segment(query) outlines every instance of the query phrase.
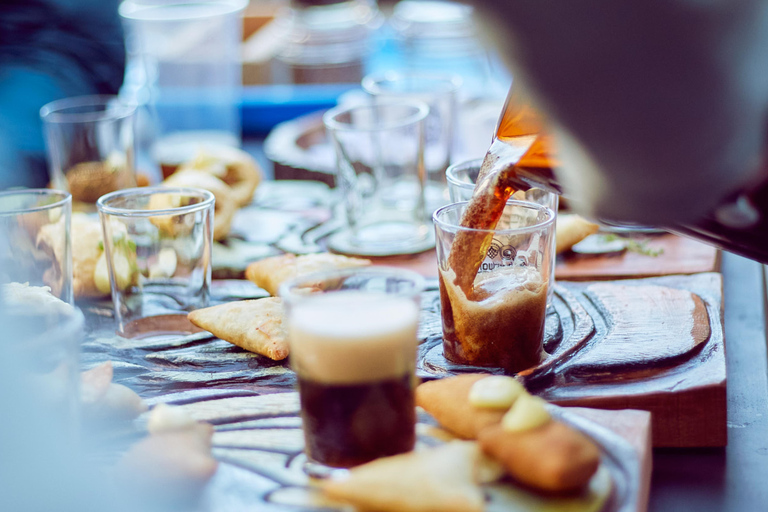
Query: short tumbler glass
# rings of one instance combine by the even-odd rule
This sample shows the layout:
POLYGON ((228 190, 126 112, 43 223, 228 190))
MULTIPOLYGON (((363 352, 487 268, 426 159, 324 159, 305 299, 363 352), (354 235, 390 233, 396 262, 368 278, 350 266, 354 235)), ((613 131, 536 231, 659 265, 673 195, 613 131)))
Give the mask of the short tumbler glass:
POLYGON ((455 203, 442 208, 434 214, 437 243, 444 354, 449 361, 461 364, 503 368, 506 372, 514 373, 536 365, 542 360, 549 277, 552 271, 551 240, 554 235, 555 214, 550 208, 528 202, 510 201, 495 229, 473 229, 460 226, 467 202, 455 203), (472 252, 472 247, 484 247, 484 255, 479 259, 472 252))
POLYGON ((379 250, 394 253, 408 250, 423 243, 431 233, 425 213, 424 121, 429 110, 425 104, 416 102, 398 102, 335 108, 328 111, 323 119, 337 153, 337 187, 341 190, 344 214, 348 227, 343 233, 348 236, 349 249, 337 247, 337 239, 332 238, 329 243, 336 251, 376 255, 379 250))
POLYGON ((308 464, 304 467, 308 473, 321 476, 331 467, 351 467, 381 457, 411 451, 415 441, 414 377, 418 342, 417 333, 423 277, 411 271, 379 267, 351 269, 307 275, 285 283, 280 289, 287 311, 291 366, 297 374, 308 464))
MULTIPOLYGON (((483 159, 473 159, 467 161, 459 162, 449 167, 446 172, 449 194, 452 202, 470 201, 472 197, 483 159)), ((559 203, 559 195, 540 189, 535 188, 525 191, 518 191, 512 196, 512 200, 530 201, 551 208, 557 218, 559 203)), ((548 307, 551 306, 554 294, 555 274, 553 269, 549 276, 548 307)), ((553 234, 551 239, 552 247, 551 256, 553 259, 551 268, 555 269, 556 252, 556 238, 553 234)))
POLYGON ((97 204, 101 220, 112 295, 119 334, 131 338, 192 330, 184 312, 207 306, 210 292, 214 201, 213 194, 206 190, 183 188, 150 187, 129 189, 108 194, 100 198, 97 204))
POLYGON ((362 81, 362 88, 378 101, 411 100, 422 101, 429 106, 429 113, 425 121, 425 156, 426 178, 425 193, 428 217, 438 208, 449 203, 446 182, 445 172, 451 161, 454 149, 457 111, 457 95, 462 83, 461 76, 442 73, 430 73, 411 71, 389 71, 384 73, 368 75, 362 81))
POLYGON ((0 192, 0 283, 28 283, 32 286, 47 286, 54 296, 69 304, 73 303, 71 242, 70 235, 72 197, 68 192, 48 189, 26 189, 4 192, 0 192))
POLYGON ((77 208, 93 211, 93 206, 101 195, 117 190, 136 186, 134 166, 134 121, 135 107, 120 100, 115 96, 96 95, 67 98, 46 104, 40 111, 45 131, 52 186, 69 191, 77 208))

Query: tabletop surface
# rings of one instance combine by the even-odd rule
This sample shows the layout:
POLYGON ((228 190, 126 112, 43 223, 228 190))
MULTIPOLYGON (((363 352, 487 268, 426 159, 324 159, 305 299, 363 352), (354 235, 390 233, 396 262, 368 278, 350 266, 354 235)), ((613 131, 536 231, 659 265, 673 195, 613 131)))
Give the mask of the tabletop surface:
POLYGON ((688 510, 703 511, 739 511, 766 510, 768 504, 768 376, 766 350, 764 269, 761 265, 735 255, 723 253, 722 272, 724 276, 724 320, 726 344, 728 415, 728 447, 715 449, 658 449, 654 451, 649 510, 667 512, 688 510))
MULTIPOLYGON (((728 253, 723 253, 721 267, 724 278, 724 322, 726 346, 728 417, 728 446, 724 448, 692 449, 654 449, 649 509, 654 512, 703 511, 744 511, 768 509, 768 372, 768 356, 766 350, 766 279, 764 267, 756 262, 728 253)), ((272 178, 272 164, 264 156, 261 140, 249 138, 244 141, 244 148, 256 157, 268 178, 272 178)))

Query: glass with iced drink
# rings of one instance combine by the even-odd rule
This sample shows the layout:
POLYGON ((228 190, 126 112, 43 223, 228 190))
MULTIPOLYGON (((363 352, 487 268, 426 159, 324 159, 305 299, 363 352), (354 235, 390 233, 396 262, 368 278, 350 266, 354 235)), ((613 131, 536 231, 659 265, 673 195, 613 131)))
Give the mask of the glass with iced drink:
POLYGON ((434 213, 436 235, 445 358, 455 363, 502 368, 508 372, 517 372, 538 364, 542 360, 548 284, 551 273, 555 214, 550 208, 529 202, 508 201, 495 227, 486 230, 461 226, 468 202, 461 202, 444 207, 434 213))
POLYGON ((300 277, 283 285, 280 292, 287 310, 291 365, 297 376, 309 474, 323 474, 323 467, 341 468, 354 466, 381 457, 411 451, 415 441, 414 373, 418 340, 419 297, 423 287, 423 278, 412 272, 382 267, 336 271, 300 277))

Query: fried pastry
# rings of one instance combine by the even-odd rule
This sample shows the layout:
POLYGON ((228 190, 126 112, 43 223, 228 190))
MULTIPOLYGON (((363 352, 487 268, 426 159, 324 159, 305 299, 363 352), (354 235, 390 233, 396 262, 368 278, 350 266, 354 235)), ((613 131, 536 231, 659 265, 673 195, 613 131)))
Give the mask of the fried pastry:
POLYGON ((415 393, 416 404, 424 409, 438 421, 442 427, 460 437, 467 439, 476 439, 480 431, 485 427, 498 424, 506 412, 506 409, 482 408, 477 408, 470 403, 470 392, 474 383, 488 377, 484 374, 467 374, 454 377, 426 382, 418 386, 415 393))
POLYGON ((370 260, 350 257, 328 253, 319 253, 299 256, 288 254, 268 258, 249 264, 245 272, 246 278, 276 297, 280 285, 287 280, 299 276, 321 271, 325 271, 353 267, 360 267, 370 265, 370 260))
POLYGON ((132 390, 123 385, 112 382, 113 374, 113 369, 111 361, 107 361, 86 371, 82 372, 80 390, 84 414, 87 419, 105 422, 115 422, 132 420, 148 409, 147 404, 132 390))
POLYGON ((211 441, 214 428, 209 424, 197 423, 189 428, 178 430, 166 431, 150 435, 132 446, 116 465, 116 481, 132 491, 138 493, 150 503, 157 504, 156 500, 183 500, 200 491, 217 470, 218 463, 211 455, 211 441))
POLYGON ((591 222, 575 214, 562 214, 558 216, 556 226, 556 253, 559 254, 568 250, 576 244, 590 235, 597 233, 599 229, 599 225, 591 222))
MULTIPOLYGON (((215 199, 213 236, 215 240, 220 240, 228 236, 233 217, 238 206, 232 191, 230 187, 220 179, 213 175, 200 171, 188 170, 183 172, 176 172, 160 184, 165 187, 185 187, 205 189, 211 192, 215 199)), ((149 208, 155 210, 185 206, 179 202, 183 198, 176 196, 163 194, 151 196, 149 208)), ((184 227, 180 225, 174 225, 175 218, 171 216, 163 216, 159 217, 152 217, 151 221, 166 234, 174 236, 184 227)))
POLYGON ((260 299, 239 301, 197 310, 188 314, 189 320, 195 325, 210 332, 221 339, 234 344, 246 350, 260 354, 275 360, 281 360, 287 357, 289 351, 282 299, 271 297, 260 299))
POLYGON ((251 201, 255 191, 262 179, 262 174, 255 160, 246 152, 237 148, 226 146, 211 146, 203 149, 191 160, 182 164, 176 172, 180 173, 189 170, 201 171, 219 178, 231 188, 233 197, 239 207, 248 205, 251 201))
POLYGON ((564 493, 581 489, 588 483, 600 464, 600 450, 587 436, 560 422, 549 419, 549 415, 542 408, 543 401, 524 392, 514 399, 510 410, 499 407, 477 407, 471 403, 478 399, 470 400, 475 383, 493 378, 483 374, 467 374, 459 376, 427 382, 416 387, 416 403, 433 416, 442 427, 464 438, 477 438, 484 452, 502 464, 510 476, 527 486, 544 492, 564 493), (529 415, 538 414, 538 418, 519 418, 520 413, 529 415))
POLYGON ((576 491, 586 486, 598 468, 600 461, 600 453, 598 447, 585 435, 558 421, 549 421, 540 427, 520 432, 509 432, 500 425, 489 426, 479 433, 479 442, 484 452, 500 462, 514 479, 533 488, 546 492, 563 493, 576 491))
POLYGON ((322 490, 330 497, 351 503, 362 510, 373 512, 479 512, 484 509, 484 496, 478 484, 478 466, 481 455, 476 443, 463 441, 454 441, 438 447, 379 459, 350 470, 346 479, 322 481, 322 490))

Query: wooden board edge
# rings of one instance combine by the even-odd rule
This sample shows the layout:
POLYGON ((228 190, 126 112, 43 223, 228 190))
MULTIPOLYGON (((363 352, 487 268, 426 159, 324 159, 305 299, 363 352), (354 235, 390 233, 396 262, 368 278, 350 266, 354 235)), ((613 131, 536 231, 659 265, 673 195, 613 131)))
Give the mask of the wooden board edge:
POLYGON ((631 409, 608 410, 579 407, 568 407, 567 410, 609 429, 627 441, 633 448, 637 455, 640 462, 640 475, 639 490, 635 507, 636 512, 646 512, 648 507, 653 460, 652 441, 652 414, 646 411, 631 409))
POLYGON ((583 407, 615 411, 629 409, 641 410, 651 414, 652 432, 652 447, 692 448, 697 447, 723 447, 727 445, 728 438, 727 425, 727 401, 725 380, 718 385, 704 386, 683 391, 650 393, 645 395, 611 396, 598 396, 581 398, 577 400, 552 400, 552 403, 566 407, 583 407), (709 404, 706 408, 697 406, 696 404, 709 404))

